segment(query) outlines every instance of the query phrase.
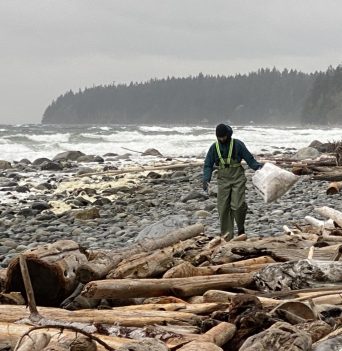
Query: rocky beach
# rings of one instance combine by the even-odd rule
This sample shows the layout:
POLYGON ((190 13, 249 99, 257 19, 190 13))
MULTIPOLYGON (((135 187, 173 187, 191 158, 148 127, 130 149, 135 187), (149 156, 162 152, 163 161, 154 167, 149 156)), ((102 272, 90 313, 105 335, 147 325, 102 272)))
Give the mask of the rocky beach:
MULTIPOLYGON (((141 238, 153 231, 153 226, 159 225, 164 231, 190 224, 204 223, 206 235, 213 237, 219 233, 219 222, 216 207, 216 195, 215 176, 210 185, 209 194, 201 190, 202 174, 202 166, 198 164, 203 160, 186 158, 164 159, 155 149, 145 154, 146 161, 140 166, 131 161, 132 152, 119 155, 113 153, 93 156, 74 151, 58 154, 53 159, 41 158, 31 161, 25 159, 18 162, 1 161, 0 188, 1 199, 0 212, 0 261, 2 267, 6 267, 11 259, 19 253, 30 248, 64 239, 74 240, 86 249, 111 249, 133 243, 137 238, 141 238)), ((249 207, 246 223, 247 237, 281 235, 284 231, 283 226, 301 225, 307 215, 316 216, 313 208, 326 205, 338 210, 342 209, 340 194, 326 196, 327 181, 311 180, 310 175, 304 175, 287 194, 274 203, 265 204, 250 180, 254 172, 245 165, 247 178, 247 202, 249 207)), ((282 150, 257 156, 259 160, 296 159, 295 150, 282 150)))

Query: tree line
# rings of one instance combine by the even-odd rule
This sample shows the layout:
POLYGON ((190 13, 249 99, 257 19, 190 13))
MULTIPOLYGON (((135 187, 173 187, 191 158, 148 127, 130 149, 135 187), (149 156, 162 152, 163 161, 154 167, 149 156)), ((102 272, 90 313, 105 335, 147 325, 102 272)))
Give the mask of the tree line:
POLYGON ((47 107, 43 115, 42 123, 51 124, 62 124, 66 123, 75 124, 87 123, 110 124, 197 124, 214 123, 225 121, 235 124, 247 124, 253 122, 257 124, 275 124, 324 123, 336 121, 337 117, 342 105, 342 70, 340 66, 335 69, 329 68, 326 73, 318 72, 307 74, 294 70, 260 69, 256 72, 231 76, 200 75, 181 78, 169 77, 165 79, 152 79, 146 82, 125 84, 114 84, 89 88, 76 92, 70 91, 60 96, 47 107))

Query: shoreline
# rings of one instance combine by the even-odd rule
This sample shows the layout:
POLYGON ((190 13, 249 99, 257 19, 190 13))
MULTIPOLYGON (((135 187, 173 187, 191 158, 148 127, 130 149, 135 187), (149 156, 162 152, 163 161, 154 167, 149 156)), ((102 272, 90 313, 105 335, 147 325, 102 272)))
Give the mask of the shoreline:
MULTIPOLYGON (((89 249, 112 249, 130 244, 144 228, 170 216, 184 216, 188 218, 189 224, 204 223, 206 236, 216 236, 219 232, 219 221, 216 208, 215 181, 211 182, 213 193, 209 197, 201 190, 202 170, 200 166, 174 170, 161 170, 122 174, 110 174, 125 166, 125 162, 121 158, 115 161, 109 156, 99 163, 88 163, 84 164, 69 160, 61 161, 64 167, 60 170, 41 171, 41 165, 15 163, 15 167, 1 173, 0 184, 0 192, 12 202, 0 204, 0 265, 6 267, 11 258, 26 249, 64 239, 70 239, 89 249), (97 175, 85 176, 93 170, 103 170, 97 175), (59 210, 55 209, 59 203, 59 210)), ((327 205, 341 211, 340 195, 326 196, 325 181, 314 181, 305 176, 286 194, 276 203, 264 204, 261 196, 257 194, 251 181, 252 171, 245 166, 248 180, 246 198, 249 207, 246 222, 246 233, 249 237, 276 235, 282 234, 284 225, 290 226, 294 223, 301 224, 306 215, 317 216, 313 211, 315 207, 327 205)), ((155 159, 148 164, 163 164, 167 166, 179 161, 160 159, 155 159)), ((56 163, 43 161, 52 168, 56 163)), ((273 157, 285 156, 281 154, 273 157)))

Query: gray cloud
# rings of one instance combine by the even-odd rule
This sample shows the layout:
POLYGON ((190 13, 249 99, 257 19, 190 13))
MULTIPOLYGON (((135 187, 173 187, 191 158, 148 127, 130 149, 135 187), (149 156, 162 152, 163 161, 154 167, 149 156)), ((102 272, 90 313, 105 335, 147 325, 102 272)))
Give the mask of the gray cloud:
POLYGON ((247 72, 262 67, 296 68, 305 71, 325 70, 330 64, 334 66, 341 62, 342 52, 342 3, 336 0, 247 0, 162 0, 121 0, 1 0, 0 5, 0 92, 2 99, 0 106, 0 123, 39 122, 44 109, 56 97, 67 90, 100 84, 146 80, 153 77, 163 77, 169 75, 184 76, 201 72, 213 74, 230 74, 247 72))

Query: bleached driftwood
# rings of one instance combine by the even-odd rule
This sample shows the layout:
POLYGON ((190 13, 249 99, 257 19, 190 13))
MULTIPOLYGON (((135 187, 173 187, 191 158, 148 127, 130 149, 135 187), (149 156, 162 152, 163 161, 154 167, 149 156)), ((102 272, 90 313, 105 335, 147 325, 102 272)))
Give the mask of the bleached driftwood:
POLYGON ((157 239, 148 239, 141 241, 121 250, 114 250, 105 252, 101 252, 99 258, 95 255, 94 259, 80 266, 77 273, 79 279, 83 284, 93 280, 98 280, 103 278, 112 270, 124 259, 128 257, 145 252, 150 252, 171 246, 181 241, 183 241, 199 235, 204 232, 204 228, 203 224, 198 223, 187 227, 174 230, 162 237, 157 239))
POLYGON ((89 298, 99 299, 104 298, 115 299, 133 297, 148 297, 169 295, 173 295, 182 297, 200 295, 206 291, 213 288, 222 289, 228 289, 234 287, 245 287, 252 283, 253 279, 251 273, 242 273, 240 274, 226 274, 214 276, 202 276, 186 278, 154 279, 111 279, 89 282, 84 288, 82 295, 89 298))
POLYGON ((342 212, 326 206, 321 207, 317 208, 314 210, 324 217, 329 218, 330 218, 334 221, 341 227, 342 227, 342 212))

